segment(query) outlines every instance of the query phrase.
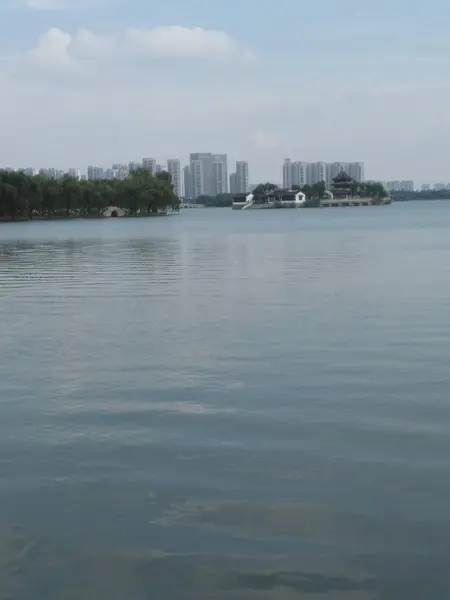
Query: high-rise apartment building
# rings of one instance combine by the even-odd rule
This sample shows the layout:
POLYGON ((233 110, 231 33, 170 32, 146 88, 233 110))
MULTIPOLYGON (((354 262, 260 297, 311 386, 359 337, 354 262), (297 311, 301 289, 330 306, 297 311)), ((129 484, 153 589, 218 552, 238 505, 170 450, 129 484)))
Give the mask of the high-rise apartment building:
POLYGON ((192 182, 192 198, 196 199, 204 195, 212 195, 211 193, 207 194, 207 192, 210 192, 211 186, 210 181, 211 177, 210 172, 210 163, 199 158, 191 159, 190 167, 192 182))
POLYGON ((169 159, 167 165, 167 170, 171 178, 174 190, 175 195, 180 198, 182 197, 182 192, 181 169, 181 165, 180 160, 176 159, 169 159))
POLYGON ((143 168, 147 169, 152 171, 152 173, 157 173, 156 169, 157 165, 156 163, 156 159, 152 158, 143 158, 142 164, 143 168))
POLYGON ((102 167, 94 166, 88 166, 87 175, 88 180, 100 180, 105 178, 105 171, 102 167))
POLYGON ((309 163, 307 169, 307 179, 309 184, 313 184, 321 182, 327 182, 327 163, 320 162, 309 163))
POLYGON ((81 178, 81 170, 79 169, 73 168, 69 168, 68 173, 69 176, 75 179, 80 180, 81 178))
POLYGON ((183 169, 183 182, 184 192, 183 197, 186 199, 193 199, 193 181, 192 177, 191 168, 188 164, 183 169))
POLYGON ((303 162, 293 162, 291 165, 291 185, 297 185, 302 187, 308 183, 308 176, 307 163, 303 162))
POLYGON ((24 173, 25 175, 30 176, 34 176, 35 174, 35 169, 30 167, 28 168, 24 168, 17 170, 24 173))
POLYGON ((137 171, 140 168, 142 168, 143 164, 135 161, 130 161, 128 167, 130 173, 137 171))
POLYGON ((213 192, 211 195, 216 196, 214 195, 224 194, 228 193, 228 175, 227 154, 218 154, 213 156, 213 192))
POLYGON ((234 195, 240 193, 238 187, 238 180, 237 173, 232 173, 230 176, 230 193, 234 195))
POLYGON ((396 180, 394 181, 390 181, 386 182, 386 189, 391 192, 401 191, 405 191, 409 192, 414 191, 414 182, 410 180, 404 181, 400 181, 396 180))
POLYGON ((214 196, 228 192, 228 179, 227 154, 197 153, 191 153, 190 158, 190 177, 192 181, 192 197, 197 198, 202 195, 214 196))
POLYGON ((197 198, 203 195, 207 195, 211 196, 215 195, 214 176, 214 166, 213 155, 210 153, 190 153, 190 166, 192 181, 192 197, 197 198))
POLYGON ((289 158, 284 160, 283 169, 283 188, 290 189, 294 185, 303 186, 310 183, 309 179, 311 175, 311 169, 309 163, 297 161, 293 162, 289 158))
POLYGON ((237 191, 233 193, 240 193, 244 194, 248 192, 249 182, 249 167, 247 161, 236 161, 236 183, 237 191))
POLYGON ((292 162, 290 158, 285 158, 282 170, 283 188, 290 189, 292 185, 292 162))
POLYGON ((354 179, 358 182, 363 182, 364 180, 364 163, 360 162, 354 162, 352 163, 348 163, 347 168, 345 169, 348 175, 354 179))
POLYGON ((339 173, 342 169, 350 176, 359 182, 364 181, 364 164, 359 162, 352 163, 336 162, 331 163, 321 162, 292 162, 291 159, 285 159, 283 166, 283 188, 289 188, 293 185, 303 186, 307 184, 311 185, 320 182, 324 181, 327 185, 331 185, 333 180, 339 173))

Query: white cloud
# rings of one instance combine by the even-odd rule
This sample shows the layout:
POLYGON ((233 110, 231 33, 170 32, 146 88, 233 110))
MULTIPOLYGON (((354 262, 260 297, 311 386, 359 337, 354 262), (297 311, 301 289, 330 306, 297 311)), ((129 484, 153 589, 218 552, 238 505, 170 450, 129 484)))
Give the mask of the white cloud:
POLYGON ((21 4, 33 10, 46 11, 80 10, 85 9, 99 7, 107 3, 107 0, 22 0, 21 4))
MULTIPOLYGON (((87 29, 80 29, 74 36, 57 28, 52 28, 40 37, 36 46, 28 55, 37 66, 54 68, 83 67, 83 61, 95 59, 126 60, 133 57, 142 58, 165 58, 188 59, 201 58, 209 60, 239 58, 240 45, 223 31, 207 30, 199 27, 191 28, 176 26, 149 29, 129 28, 119 35, 104 36, 98 35, 87 29)), ((87 66, 93 66, 90 62, 87 66)))
POLYGON ((64 10, 73 6, 70 0, 27 0, 26 5, 30 8, 38 10, 50 11, 55 10, 64 10))
POLYGON ((238 48, 236 42, 223 31, 206 30, 199 27, 189 28, 178 26, 170 26, 168 27, 159 27, 152 29, 145 29, 129 28, 126 33, 126 43, 130 49, 140 52, 144 55, 155 56, 192 57, 227 56, 234 54, 238 48))
POLYGON ((31 59, 38 65, 48 67, 67 67, 70 63, 69 49, 72 43, 72 36, 68 33, 64 32, 57 28, 52 28, 40 37, 36 46, 30 53, 31 59))

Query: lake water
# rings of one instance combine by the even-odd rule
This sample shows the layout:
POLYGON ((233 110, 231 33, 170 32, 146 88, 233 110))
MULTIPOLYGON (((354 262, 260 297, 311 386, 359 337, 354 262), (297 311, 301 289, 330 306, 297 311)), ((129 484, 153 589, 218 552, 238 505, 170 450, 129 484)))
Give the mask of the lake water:
POLYGON ((450 201, 320 210, 234 212, 228 209, 185 211, 176 216, 155 219, 2 224, 0 232, 0 598, 15 600, 292 600, 444 600, 450 597, 450 201))

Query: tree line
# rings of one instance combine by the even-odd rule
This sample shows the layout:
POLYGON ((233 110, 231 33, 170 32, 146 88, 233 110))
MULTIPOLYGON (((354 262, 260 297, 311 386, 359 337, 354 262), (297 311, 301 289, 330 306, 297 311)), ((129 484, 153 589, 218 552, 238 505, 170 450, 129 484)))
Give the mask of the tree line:
POLYGON ((179 210, 180 199, 175 195, 170 175, 164 172, 152 174, 151 170, 140 168, 133 172, 124 180, 79 180, 67 175, 60 179, 55 179, 42 175, 29 176, 25 172, 0 170, 0 219, 7 220, 65 217, 65 218, 78 217, 99 216, 107 206, 117 206, 129 215, 150 214, 168 210, 179 210))

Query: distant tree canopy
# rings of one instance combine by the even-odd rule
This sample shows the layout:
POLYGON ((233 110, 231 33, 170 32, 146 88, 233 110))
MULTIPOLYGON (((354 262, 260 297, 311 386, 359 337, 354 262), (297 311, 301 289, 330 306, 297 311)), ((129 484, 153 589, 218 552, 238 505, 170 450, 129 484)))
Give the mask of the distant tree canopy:
POLYGON ((272 191, 276 190, 278 187, 277 185, 269 182, 265 182, 267 183, 261 183, 255 187, 252 193, 255 195, 263 194, 272 191))
POLYGON ((0 219, 32 219, 36 217, 43 218, 100 215, 104 208, 111 205, 118 206, 130 215, 155 213, 161 210, 178 209, 180 201, 175 195, 169 174, 164 172, 153 175, 151 170, 141 168, 132 173, 125 180, 78 180, 67 175, 60 179, 52 179, 42 175, 30 176, 22 172, 0 170, 0 219))

